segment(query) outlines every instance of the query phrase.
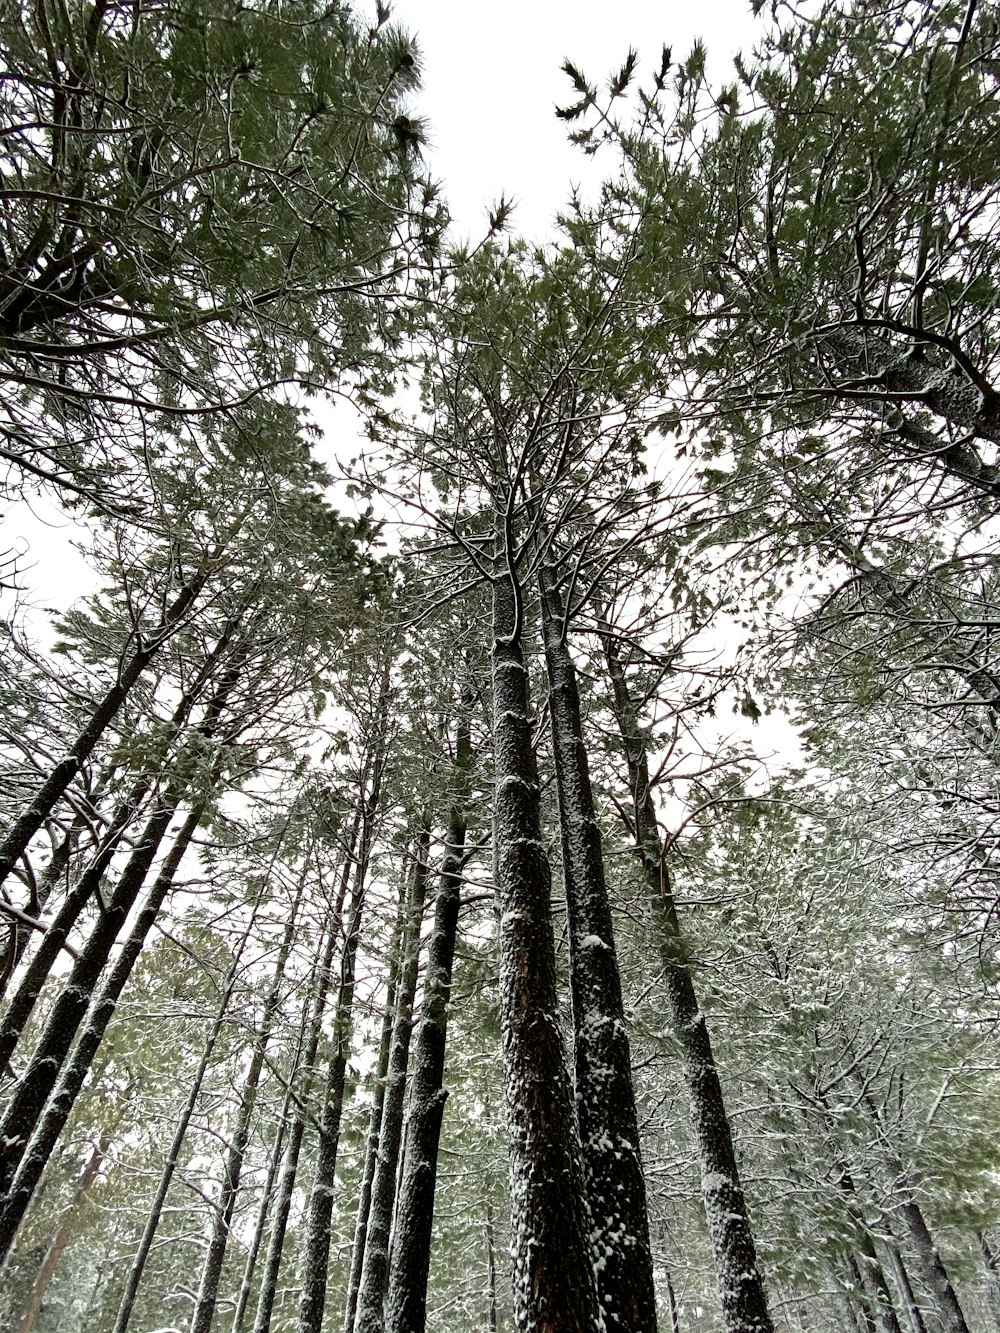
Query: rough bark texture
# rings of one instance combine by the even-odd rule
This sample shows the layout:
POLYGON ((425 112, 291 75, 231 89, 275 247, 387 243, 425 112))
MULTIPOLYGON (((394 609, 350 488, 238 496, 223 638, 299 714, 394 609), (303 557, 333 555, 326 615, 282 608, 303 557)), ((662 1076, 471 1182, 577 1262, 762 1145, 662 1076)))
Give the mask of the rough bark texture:
POLYGON ((549 705, 562 837, 563 868, 569 929, 571 990, 573 1002, 576 1105, 581 1139, 589 1228, 599 1299, 609 1333, 649 1333, 656 1328, 656 1307, 645 1188, 628 1040, 600 831, 596 817, 583 732, 576 670, 564 636, 564 608, 553 571, 543 567, 540 572, 543 636, 549 683, 549 705))
POLYGON ((420 937, 427 881, 430 834, 425 826, 415 839, 414 862, 410 874, 405 927, 401 942, 402 954, 384 1103, 356 1323, 359 1333, 382 1333, 384 1322, 383 1308, 389 1273, 389 1246, 395 1199, 402 1131, 414 1001, 418 976, 420 937))
POLYGON ((663 846, 650 787, 648 757, 622 664, 610 627, 603 625, 605 651, 631 787, 637 850, 657 926, 665 988, 673 1032, 682 1052, 683 1072, 701 1168, 702 1192, 712 1243, 723 1311, 728 1333, 774 1333, 737 1163, 730 1126, 707 1027, 699 1006, 680 928, 664 858, 663 846))
MULTIPOLYGON (((838 370, 855 370, 856 376, 843 382, 844 389, 859 397, 869 388, 873 400, 885 394, 908 398, 973 436, 1000 444, 1000 396, 996 393, 983 394, 967 375, 954 368, 937 366, 929 361, 911 343, 902 349, 874 330, 848 326, 823 334, 820 349, 830 354, 838 370)), ((936 454, 956 474, 970 480, 982 478, 986 469, 969 445, 938 440, 936 454)), ((994 486, 998 480, 996 473, 990 468, 989 482, 994 486)))
POLYGON ((22 813, 0 845, 0 887, 5 882, 15 864, 76 775, 119 710, 133 687, 159 650, 186 615, 206 582, 208 571, 203 571, 182 589, 165 613, 159 625, 147 636, 142 636, 141 646, 123 663, 115 684, 104 696, 62 760, 56 764, 26 810, 22 813))
MULTIPOLYGON (((79 1038, 65 1062, 53 1091, 22 1156, 0 1212, 0 1254, 6 1254, 51 1154, 87 1077, 123 989, 139 956, 147 935, 172 887, 175 874, 204 812, 204 805, 199 805, 189 815, 180 830, 120 951, 97 997, 89 1008, 79 1038)), ((53 1052, 49 1059, 55 1060, 56 1045, 50 1041, 45 1049, 53 1052)), ((25 1079, 35 1065, 36 1053, 25 1079)), ((60 1027, 59 1036, 62 1041, 65 1029, 60 1027)))
MULTIPOLYGON (((428 946, 422 1005, 416 1032, 405 1152, 398 1196, 386 1304, 385 1333, 423 1333, 426 1321, 426 1296, 430 1257, 440 1132, 447 1093, 444 1080, 448 1012, 462 882, 462 864, 467 828, 466 811, 459 804, 451 809, 436 900, 433 930, 428 946)), ((461 778, 470 761, 469 725, 463 718, 457 730, 456 763, 461 778)))
POLYGON ((506 515, 499 515, 493 580, 494 832, 494 870, 499 918, 500 1008, 510 1155, 513 1297, 516 1327, 532 1333, 592 1333, 601 1323, 587 1235, 579 1141, 559 1022, 550 898, 550 866, 541 838, 538 783, 532 740, 528 675, 522 648, 522 615, 513 553, 507 550, 506 515))

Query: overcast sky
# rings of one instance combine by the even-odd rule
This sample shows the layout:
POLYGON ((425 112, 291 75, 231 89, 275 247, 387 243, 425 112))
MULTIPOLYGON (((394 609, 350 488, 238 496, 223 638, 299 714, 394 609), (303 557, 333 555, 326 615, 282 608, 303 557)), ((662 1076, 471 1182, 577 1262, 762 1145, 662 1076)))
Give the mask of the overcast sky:
POLYGON ((710 76, 729 78, 733 53, 752 48, 756 33, 749 0, 707 0, 681 5, 663 0, 511 0, 489 5, 452 0, 395 0, 392 18, 417 37, 423 60, 422 88, 415 107, 429 121, 430 141, 426 157, 431 172, 444 180, 446 196, 460 235, 480 236, 487 209, 503 193, 518 200, 512 227, 531 238, 542 239, 568 196, 570 183, 579 184, 586 168, 584 156, 566 141, 566 126, 554 117, 553 108, 573 101, 571 85, 559 67, 567 56, 596 84, 621 66, 631 45, 637 49, 646 83, 659 62, 662 44, 671 46, 675 59, 686 57, 696 36, 704 39, 708 51, 710 76))

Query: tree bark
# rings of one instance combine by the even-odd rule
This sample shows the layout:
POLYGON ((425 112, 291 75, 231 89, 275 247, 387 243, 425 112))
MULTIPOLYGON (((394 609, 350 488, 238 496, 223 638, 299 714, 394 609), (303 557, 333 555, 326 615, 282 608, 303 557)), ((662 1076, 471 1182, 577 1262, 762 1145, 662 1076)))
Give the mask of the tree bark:
MULTIPOLYGON (((435 907, 434 925, 428 948, 421 1013, 415 1036, 412 1081, 405 1150, 396 1210, 386 1304, 385 1333, 423 1333, 426 1321, 426 1293, 430 1259, 439 1140, 447 1092, 444 1083, 448 1010, 462 885, 462 867, 468 819, 463 805, 457 804, 451 809, 435 907)), ((470 731, 466 716, 457 725, 456 766, 461 784, 471 761, 470 731)), ((488 1220, 488 1237, 492 1265, 492 1221, 488 1220)), ((495 1319, 495 1301, 491 1301, 491 1317, 495 1319)))
MULTIPOLYGON (((76 998, 57 1015, 62 995, 53 1012, 54 1028, 44 1038, 11 1102, 13 1108, 23 1085, 27 1095, 20 1109, 21 1119, 12 1123, 25 1126, 29 1109, 37 1106, 34 1131, 24 1148, 0 1210, 0 1260, 5 1257, 52 1151, 91 1068, 122 991, 139 956, 146 937, 172 887, 174 876, 204 813, 204 805, 198 805, 187 817, 99 994, 90 1009, 76 1045, 69 1054, 73 1036, 83 1014, 73 1023, 78 1003, 76 998), (50 1098, 42 1111, 41 1091, 56 1060, 63 1067, 50 1098), (45 1079, 37 1073, 44 1068, 45 1079)), ((70 977, 67 990, 87 984, 86 979, 70 977)), ((118 931, 107 946, 109 952, 118 931)))
POLYGON ((898 1247, 894 1242, 889 1245, 897 1287, 901 1300, 906 1310, 913 1333, 927 1333, 926 1324, 911 1284, 908 1272, 898 1247))
POLYGON ((402 1131, 414 1001, 417 986, 421 929, 426 891, 430 837, 428 816, 424 816, 424 826, 415 838, 404 929, 401 940, 401 955, 396 1010, 391 1041, 384 1106, 379 1139, 356 1322, 359 1333, 384 1333, 384 1304, 389 1272, 389 1246, 395 1200, 402 1131))
POLYGON ((492 650, 495 784, 494 803, 494 870, 499 918, 500 1009, 510 1157, 512 1258, 515 1324, 534 1333, 591 1333, 601 1325, 587 1229, 578 1130, 560 1029, 550 897, 550 867, 541 837, 540 796, 532 738, 528 674, 522 645, 523 611, 508 516, 502 509, 497 516, 493 571, 492 650))
POLYGON ((706 1022, 700 1010, 672 892, 650 784, 648 755, 612 630, 602 622, 605 653, 631 789, 636 846, 657 929, 666 995, 674 1034, 681 1050, 684 1077, 701 1167, 702 1194, 710 1232, 724 1317, 728 1333, 774 1333, 740 1177, 730 1126, 706 1022))
POLYGON ((27 808, 16 821, 0 845, 0 887, 5 882, 12 869, 84 763, 128 696, 132 688, 158 652, 186 615, 207 581, 208 570, 204 567, 180 592, 165 612, 158 626, 147 636, 143 636, 140 647, 123 664, 115 684, 104 696, 62 760, 55 766, 27 808))
POLYGON ((405 893, 401 891, 395 925, 377 1063, 374 1073, 372 1106, 366 1143, 365 1162, 360 1190, 344 1321, 344 1333, 353 1333, 365 1253, 373 1184, 376 1167, 388 1071, 405 911, 405 893))
POLYGON ((564 607, 554 571, 543 565, 539 572, 544 647, 549 681, 549 707, 562 839, 563 869, 569 929, 571 990, 573 1003, 576 1105, 580 1131, 591 1243, 600 1304, 609 1333, 653 1333, 656 1327, 656 1308, 646 1198, 628 1038, 600 832, 596 817, 584 738, 575 666, 565 638, 564 607))
POLYGON ((214 1315, 233 1213, 235 1208, 265 1056, 280 1002, 285 968, 292 946, 305 880, 303 875, 287 922, 277 957, 270 987, 264 1003, 263 1015, 242 1089, 236 1125, 225 1160, 220 1195, 215 1205, 212 1228, 191 1323, 191 1333, 208 1333, 214 1315))

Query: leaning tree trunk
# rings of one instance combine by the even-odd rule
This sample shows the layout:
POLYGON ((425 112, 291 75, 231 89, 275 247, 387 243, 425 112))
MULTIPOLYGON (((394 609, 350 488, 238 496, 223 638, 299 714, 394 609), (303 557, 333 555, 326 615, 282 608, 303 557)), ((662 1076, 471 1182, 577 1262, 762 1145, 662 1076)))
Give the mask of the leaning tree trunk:
POLYGON ((903 1257, 896 1243, 892 1241, 889 1248, 899 1296, 906 1310, 912 1333, 928 1333, 922 1311, 917 1301, 903 1257))
MULTIPOLYGON (((182 782, 171 784, 151 815, 107 905, 103 909, 83 946, 55 1003, 28 1066, 15 1087, 0 1124, 0 1256, 6 1253, 24 1207, 35 1185, 26 1185, 36 1166, 28 1167, 15 1195, 11 1182, 71 1047, 99 977, 110 956, 120 930, 130 914, 181 799, 182 782)), ((151 896, 151 903, 139 918, 144 925, 138 941, 124 950, 108 985, 118 987, 102 1022, 94 1018, 98 1044, 142 943, 172 883, 173 871, 166 878, 161 873, 151 896)), ((230 667, 218 686, 195 733, 209 741, 218 729, 219 719, 239 674, 240 663, 230 667)), ((204 807, 198 808, 176 860, 178 864, 204 807)), ((71 1104, 76 1097, 70 1081, 65 1092, 71 1104)))
POLYGON ((141 636, 141 645, 122 665, 114 685, 103 697, 63 758, 55 766, 41 787, 0 844, 0 887, 5 882, 15 864, 89 756, 125 701, 134 686, 162 646, 182 621, 207 581, 208 571, 207 565, 183 588, 166 611, 157 627, 147 636, 141 636))
POLYGON ((357 1333, 384 1333, 384 1305, 389 1269, 389 1251, 402 1131, 414 1001, 418 977, 421 929, 428 873, 430 835, 427 815, 422 818, 423 826, 415 839, 404 930, 401 939, 401 960, 383 1111, 378 1147, 356 1321, 357 1333))
POLYGON ((892 1298, 892 1294, 870 1232, 863 1216, 854 1181, 846 1165, 840 1168, 838 1187, 845 1196, 847 1212, 854 1226, 861 1255, 864 1262, 864 1269, 873 1291, 880 1324, 884 1333, 902 1333, 892 1298))
POLYGON ((523 650, 523 606, 509 513, 498 513, 494 557, 492 625, 493 737, 495 773, 493 846, 499 933, 500 1009, 509 1146, 514 1311, 517 1328, 535 1333, 592 1333, 601 1324, 588 1237, 578 1130, 560 1028, 550 896, 550 867, 541 836, 540 793, 533 746, 528 673, 523 650))
MULTIPOLYGON (((458 803, 451 809, 435 907, 433 930, 428 947, 421 1013, 415 1036, 409 1112, 390 1263, 384 1333, 423 1333, 426 1321, 426 1295, 430 1258, 439 1141, 446 1095, 444 1077, 448 1011, 460 902, 467 819, 464 805, 458 803)), ((457 728, 456 763, 464 797, 465 775, 472 758, 468 717, 462 717, 457 728)), ((490 1219, 487 1232, 492 1277, 492 1223, 490 1219)), ((495 1318, 495 1301, 491 1301, 491 1317, 495 1318)))
POLYGON ((539 573, 544 644, 549 683, 549 708, 558 796, 570 947, 570 973, 573 1007, 576 1098, 592 1248, 599 1300, 609 1333, 651 1333, 656 1327, 656 1307, 646 1197, 628 1039, 600 833, 593 800, 575 668, 566 640, 564 608, 554 571, 543 564, 539 573))
MULTIPOLYGON (((39 918, 58 881, 68 869, 82 828, 85 821, 78 815, 59 841, 37 883, 33 882, 29 912, 35 919, 39 918)), ((0 997, 4 994, 11 977, 20 963, 27 948, 33 929, 15 920, 9 924, 10 933, 7 952, 0 974, 0 997)))
MULTIPOLYGON (((0 1024, 0 1070, 9 1063, 21 1034, 57 958, 85 907, 97 891, 127 830, 155 785, 159 768, 154 767, 136 778, 125 797, 119 802, 91 862, 64 899, 41 940, 7 1006, 0 1024)), ((175 708, 169 724, 168 739, 176 736, 210 674, 228 648, 236 621, 231 619, 213 650, 206 659, 194 682, 175 708)), ((245 649, 225 672, 206 708, 204 719, 195 730, 206 739, 213 736, 226 701, 234 686, 246 654, 245 649)))
POLYGON ((267 1049, 280 1002, 285 969, 292 946, 305 880, 303 875, 284 930, 249 1067, 243 1080, 236 1126, 225 1158, 221 1191, 213 1212, 213 1227, 206 1254, 191 1324, 191 1333, 208 1333, 214 1315, 233 1214, 239 1190, 244 1160, 249 1141, 251 1124, 267 1049))
MULTIPOLYGON (((138 958, 148 933, 173 885, 174 876, 204 813, 204 805, 199 805, 191 812, 178 834, 124 943, 98 996, 91 1006, 76 1045, 64 1064, 51 1096, 24 1151, 0 1210, 0 1256, 6 1256, 35 1189, 90 1070, 122 991, 138 958)), ((50 1041, 43 1049, 52 1051, 51 1059, 56 1059, 56 1044, 50 1041)), ((26 1081, 35 1065, 36 1054, 25 1076, 26 1081)))
POLYGON ((656 923, 665 987, 672 1029, 682 1053, 683 1071, 700 1162, 702 1194, 712 1240, 715 1268, 728 1333, 774 1333, 740 1177, 730 1126, 706 1022, 700 1010, 673 897, 650 781, 648 755, 614 635, 607 623, 601 624, 605 653, 631 789, 637 852, 656 923))

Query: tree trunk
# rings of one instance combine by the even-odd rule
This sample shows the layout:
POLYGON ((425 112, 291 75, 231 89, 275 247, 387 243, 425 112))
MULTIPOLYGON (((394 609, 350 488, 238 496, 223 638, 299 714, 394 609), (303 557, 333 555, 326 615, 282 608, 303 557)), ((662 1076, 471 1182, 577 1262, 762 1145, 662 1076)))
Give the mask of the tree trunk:
POLYGON ((13 1333, 31 1333, 49 1285, 72 1233, 73 1225, 80 1208, 97 1178, 109 1143, 108 1139, 102 1139, 99 1145, 95 1147, 77 1186, 72 1202, 64 1213, 37 1275, 26 1307, 13 1333))
POLYGON ((922 1312, 916 1299, 902 1255, 894 1241, 890 1246, 890 1250, 897 1287, 901 1300, 906 1310, 913 1333, 928 1333, 922 1312))
POLYGON ((389 1246, 395 1200, 401 1141, 414 1000, 418 976, 421 928, 427 884, 430 835, 425 815, 424 826, 415 839, 405 924, 401 942, 401 961, 383 1112, 374 1179, 356 1322, 358 1333, 384 1333, 384 1306, 389 1270, 389 1246))
POLYGON ((523 610, 508 516, 503 511, 497 514, 493 580, 492 653, 495 783, 494 816, 494 865, 499 923, 500 1010, 510 1155, 511 1222, 515 1324, 534 1333, 593 1333, 600 1323, 591 1253, 587 1237, 579 1138, 560 1028, 550 901, 550 867, 541 837, 540 796, 532 739, 528 674, 522 646, 523 610))
POLYGON ((378 1057, 373 1079, 373 1095, 362 1180, 360 1190, 344 1321, 344 1333, 353 1333, 365 1253, 373 1184, 376 1167, 388 1071, 405 911, 405 893, 401 891, 393 934, 393 939, 378 1057))
POLYGON ((891 1291, 871 1235, 861 1211, 861 1207, 853 1179, 847 1167, 842 1166, 837 1186, 846 1197, 847 1212, 855 1227, 859 1248, 864 1264, 864 1270, 875 1296, 875 1303, 883 1333, 903 1333, 893 1304, 891 1291))
MULTIPOLYGON (((5 1257, 49 1158, 89 1072, 122 991, 139 956, 146 937, 172 887, 174 876, 204 813, 204 805, 199 805, 189 814, 159 872, 147 898, 95 1002, 91 1005, 77 1044, 67 1060, 75 1031, 84 1014, 73 1020, 78 1008, 76 999, 59 1014, 61 995, 52 1013, 53 1026, 45 1034, 11 1102, 13 1109, 23 1086, 27 1095, 20 1109, 21 1119, 12 1123, 25 1126, 29 1109, 37 1106, 34 1132, 22 1152, 0 1212, 0 1258, 5 1257), (54 1091, 42 1113, 41 1091, 51 1072, 54 1091), (63 1065, 57 1082, 52 1065, 63 1065), (46 1078, 39 1077, 38 1070, 43 1069, 46 1078)), ((94 981, 101 969, 86 971, 83 981, 72 974, 66 988, 70 992, 94 981)), ((105 961, 117 934, 115 930, 105 952, 105 961)), ((88 996, 83 995, 83 1011, 88 996)))
POLYGON ((22 813, 0 845, 0 887, 5 882, 12 869, 84 763, 128 696, 131 689, 187 613, 207 581, 208 570, 204 567, 180 592, 165 612, 158 626, 147 636, 139 636, 141 645, 122 666, 114 686, 105 694, 64 758, 55 766, 27 809, 22 813))
POLYGON ((329 1063, 323 1097, 314 1183, 308 1204, 298 1325, 299 1333, 321 1333, 325 1305, 333 1207, 333 1198, 347 1066, 351 1043, 356 960, 366 888, 368 854, 370 850, 370 826, 362 833, 362 852, 356 867, 341 961, 340 977, 333 1026, 334 1044, 329 1063))
POLYGON ((338 886, 337 900, 328 922, 325 941, 316 973, 316 984, 308 1027, 308 1038, 302 1061, 302 1086, 280 1174, 274 1203, 271 1233, 269 1237, 253 1329, 253 1333, 269 1333, 283 1253, 285 1234, 297 1176, 298 1163, 306 1125, 303 1104, 310 1093, 322 1031, 322 1021, 331 980, 333 957, 362 817, 359 802, 345 854, 345 859, 338 886))
MULTIPOLYGON (((61 838, 41 876, 33 893, 29 908, 30 913, 37 918, 43 910, 57 882, 68 868, 83 822, 79 815, 61 838)), ((0 975, 0 997, 5 993, 8 982, 23 957, 33 931, 28 926, 14 920, 9 923, 10 936, 7 954, 0 975)), ((5 1060, 0 1063, 0 1067, 6 1064, 5 1060)))
MULTIPOLYGON (((159 773, 159 766, 154 766, 134 780, 125 798, 119 802, 91 862, 65 898, 41 940, 0 1021, 0 1070, 9 1063, 21 1033, 58 955, 85 907, 100 886, 125 833, 153 788, 159 773)), ((168 738, 173 740, 188 716, 212 670, 228 649, 237 621, 231 619, 190 687, 179 702, 170 719, 168 738)), ((227 698, 234 686, 246 654, 245 649, 225 672, 206 709, 204 719, 195 730, 207 739, 213 734, 227 698)))
MULTIPOLYGON (((462 865, 468 821, 464 807, 458 804, 451 809, 436 901, 433 931, 428 948, 421 1013, 416 1032, 406 1144, 397 1202, 386 1305, 385 1333, 423 1333, 426 1320, 426 1293, 430 1259, 439 1139, 447 1092, 444 1083, 448 1009, 462 885, 462 865)), ((456 765, 464 791, 464 776, 472 759, 468 718, 459 720, 456 748, 456 765)), ((492 1220, 488 1219, 488 1240, 492 1265, 492 1220)), ((491 1317, 495 1319, 495 1301, 491 1301, 491 1317)))
POLYGON ((583 732, 575 667, 564 634, 564 609, 554 571, 544 566, 539 571, 544 644, 549 683, 549 706, 562 838, 563 867, 569 929, 571 987, 573 1003, 576 1105, 580 1131, 591 1243, 600 1304, 609 1333, 651 1333, 656 1327, 656 1307, 645 1188, 629 1047, 600 832, 596 817, 583 732))
POLYGON ((683 1072, 701 1167, 702 1192, 712 1243, 724 1317, 728 1333, 773 1333, 729 1123, 708 1030, 699 1006, 678 920, 650 785, 648 755, 611 628, 604 622, 602 629, 616 715, 628 769, 634 813, 636 847, 657 927, 664 982, 673 1032, 682 1052, 683 1072))
POLYGON ((181 1111, 170 1147, 168 1151, 143 1232, 126 1281, 117 1312, 113 1333, 127 1333, 145 1267, 160 1221, 164 1204, 179 1161, 181 1149, 198 1100, 209 1064, 224 1023, 232 997, 237 971, 242 959, 242 948, 237 954, 227 974, 216 1016, 208 1033, 186 1102, 181 1111))
POLYGON ((280 1001, 285 968, 292 944, 305 881, 304 875, 299 884, 275 963, 272 981, 265 1001, 260 1027, 242 1089, 236 1126, 225 1160, 220 1194, 215 1206, 212 1232, 203 1266, 197 1299, 191 1322, 191 1333, 208 1333, 214 1315, 233 1213, 235 1208, 264 1059, 280 1001))

